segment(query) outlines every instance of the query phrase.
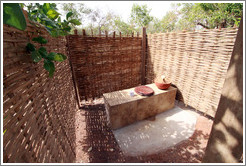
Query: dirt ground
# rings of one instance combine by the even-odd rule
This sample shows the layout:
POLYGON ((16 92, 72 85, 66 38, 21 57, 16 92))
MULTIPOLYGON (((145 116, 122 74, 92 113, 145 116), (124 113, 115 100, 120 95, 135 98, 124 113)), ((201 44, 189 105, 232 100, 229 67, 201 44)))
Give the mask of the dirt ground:
POLYGON ((188 107, 186 107, 180 102, 174 103, 181 108, 185 110, 191 110, 197 116, 197 120, 196 127, 194 134, 187 140, 185 140, 172 147, 153 155, 132 157, 126 156, 122 153, 116 141, 112 132, 107 124, 106 116, 103 99, 99 98, 94 100, 90 102, 86 102, 84 107, 77 112, 76 117, 76 162, 79 163, 200 163, 204 155, 205 150, 213 122, 210 118, 203 115, 188 107))

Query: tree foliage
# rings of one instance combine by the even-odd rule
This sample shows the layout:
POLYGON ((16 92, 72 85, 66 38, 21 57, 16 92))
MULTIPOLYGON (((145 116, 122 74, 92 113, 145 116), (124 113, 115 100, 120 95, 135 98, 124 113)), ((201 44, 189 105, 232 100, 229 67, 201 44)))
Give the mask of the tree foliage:
POLYGON ((131 11, 131 21, 136 23, 138 25, 136 26, 144 27, 148 27, 149 23, 153 20, 153 17, 150 15, 151 9, 148 9, 147 5, 143 5, 141 6, 137 4, 133 4, 131 11))
MULTIPOLYGON (((88 16, 92 11, 93 10, 85 6, 85 4, 81 3, 63 3, 59 4, 61 7, 62 11, 66 13, 70 12, 74 14, 71 17, 71 19, 75 19, 80 21, 83 25, 83 23, 88 17, 88 16)), ((72 26, 73 28, 76 26, 72 26)))
MULTIPOLYGON (((100 9, 95 9, 93 10, 87 7, 82 3, 63 3, 61 5, 63 11, 68 12, 67 16, 67 20, 63 21, 66 23, 70 23, 69 27, 74 28, 77 22, 74 20, 79 20, 82 22, 86 20, 87 24, 83 24, 78 32, 80 33, 83 31, 80 29, 86 29, 87 34, 95 34, 93 35, 104 34, 105 30, 110 33, 114 31, 122 32, 122 34, 129 34, 133 32, 140 32, 144 26, 147 27, 147 32, 150 33, 166 32, 184 30, 193 30, 198 29, 205 28, 209 29, 222 27, 223 28, 235 26, 238 26, 240 19, 242 15, 243 4, 237 3, 178 3, 172 5, 172 9, 165 14, 162 18, 157 18, 150 15, 151 9, 147 5, 143 5, 133 4, 130 15, 129 19, 126 21, 123 20, 121 16, 114 14, 112 11, 104 12, 100 9), (73 13, 71 16, 68 14, 73 13)), ((64 25, 68 30, 72 30, 63 23, 59 23, 63 26, 64 25)), ((57 33, 63 34, 62 29, 58 26, 60 29, 57 33)), ((52 8, 56 8, 56 4, 51 4, 52 8)), ((51 22, 48 21, 49 26, 52 26, 51 22)), ((56 17, 56 13, 49 13, 52 14, 56 17)), ((59 20, 60 15, 56 18, 59 20)), ((45 18, 44 23, 48 20, 45 18)), ((49 16, 48 19, 52 19, 49 16)))
POLYGON ((61 14, 56 10, 58 10, 55 3, 45 3, 42 5, 38 3, 31 3, 27 5, 28 12, 28 16, 30 20, 37 22, 45 26, 46 30, 54 37, 63 36, 68 34, 71 30, 71 26, 78 25, 82 24, 77 19, 73 19, 72 17, 73 13, 71 12, 67 13, 66 17, 67 18, 62 21, 61 20, 61 14))
POLYGON ((126 22, 124 21, 123 20, 120 16, 116 16, 118 17, 114 17, 114 24, 113 26, 115 31, 122 32, 123 35, 134 32, 135 31, 137 31, 134 25, 126 22))
POLYGON ((243 5, 242 3, 184 3, 182 4, 178 4, 181 8, 180 7, 179 14, 180 18, 177 24, 177 28, 180 29, 185 29, 189 30, 194 29, 198 26, 200 26, 207 29, 216 28, 220 27, 225 28, 239 25, 240 19, 242 15, 243 5))
POLYGON ((92 11, 89 17, 91 21, 91 28, 92 26, 95 31, 94 33, 98 34, 102 34, 102 32, 107 31, 108 31, 112 30, 113 22, 113 18, 116 16, 110 11, 108 11, 105 15, 102 10, 98 9, 97 9, 93 11, 92 11))

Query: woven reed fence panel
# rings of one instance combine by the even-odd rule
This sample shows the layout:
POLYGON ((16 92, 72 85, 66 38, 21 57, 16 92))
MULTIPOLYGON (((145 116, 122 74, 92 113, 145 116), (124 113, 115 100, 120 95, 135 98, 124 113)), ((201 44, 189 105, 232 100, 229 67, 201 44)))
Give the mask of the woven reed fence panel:
POLYGON ((66 42, 65 38, 51 38, 43 28, 38 28, 28 23, 28 28, 23 32, 3 24, 3 118, 3 130, 6 131, 3 137, 3 162, 73 162, 75 159, 75 131, 74 127, 75 117, 74 117, 77 107, 74 87, 73 84, 71 70, 68 60, 61 62, 55 64, 56 70, 53 78, 49 78, 48 73, 43 67, 42 61, 37 64, 32 62, 29 54, 26 53, 25 48, 26 44, 38 33, 50 41, 44 46, 50 51, 58 52, 66 54, 66 42))
POLYGON ((68 47, 70 59, 74 70, 78 88, 80 100, 86 100, 89 98, 100 97, 104 93, 119 90, 136 86, 141 84, 141 64, 142 38, 138 37, 94 37, 78 35, 71 35, 67 37, 68 43, 68 47))
POLYGON ((150 34, 147 39, 148 46, 147 51, 147 69, 146 75, 147 83, 152 83, 154 78, 163 74, 170 78, 172 82, 179 90, 178 99, 200 111, 214 117, 220 97, 226 73, 229 63, 237 32, 237 29, 225 29, 219 30, 216 29, 212 30, 199 31, 174 33, 150 34))

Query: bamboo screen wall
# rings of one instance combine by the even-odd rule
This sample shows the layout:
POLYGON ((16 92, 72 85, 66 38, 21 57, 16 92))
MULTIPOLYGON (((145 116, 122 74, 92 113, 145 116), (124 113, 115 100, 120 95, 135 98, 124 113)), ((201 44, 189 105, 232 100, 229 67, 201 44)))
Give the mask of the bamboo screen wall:
POLYGON ((75 75, 80 101, 85 100, 89 98, 99 97, 104 93, 119 90, 136 86, 141 84, 141 64, 142 38, 138 37, 94 37, 79 35, 71 35, 67 37, 69 54, 72 64, 73 70, 75 75))
POLYGON ((147 68, 146 75, 147 83, 151 83, 155 77, 163 74, 170 78, 173 84, 176 85, 180 92, 178 96, 178 99, 191 106, 213 117, 215 116, 223 85, 228 66, 232 52, 237 32, 237 29, 224 29, 220 30, 210 30, 194 32, 169 33, 157 34, 152 34, 148 35, 147 40, 148 45, 147 50, 147 68))
POLYGON ((38 33, 50 41, 44 46, 50 51, 58 52, 66 54, 66 41, 64 37, 59 39, 51 38, 43 28, 39 28, 29 23, 26 31, 21 31, 3 24, 3 113, 3 130, 6 131, 3 137, 3 162, 73 162, 75 158, 75 143, 74 115, 77 108, 74 86, 73 86, 71 70, 68 60, 56 64, 56 70, 53 78, 48 78, 48 72, 44 70, 42 61, 36 64, 31 61, 30 55, 25 52, 25 47, 29 40, 38 33))

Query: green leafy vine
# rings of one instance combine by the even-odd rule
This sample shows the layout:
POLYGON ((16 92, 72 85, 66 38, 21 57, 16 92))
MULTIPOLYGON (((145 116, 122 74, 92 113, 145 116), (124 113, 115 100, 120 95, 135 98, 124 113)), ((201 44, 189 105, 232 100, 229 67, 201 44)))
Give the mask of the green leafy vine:
MULTIPOLYGON (((20 30, 26 30, 26 21, 21 7, 27 7, 28 11, 28 19, 34 22, 34 25, 36 25, 35 22, 44 25, 45 28, 49 33, 52 37, 56 37, 63 36, 67 35, 71 30, 71 25, 80 25, 81 23, 75 19, 70 19, 73 14, 71 11, 66 14, 66 20, 61 21, 60 13, 57 10, 55 3, 44 3, 42 6, 38 3, 32 3, 28 5, 15 3, 3 3, 3 23, 11 26, 16 28, 20 30)), ((30 53, 32 60, 36 63, 43 59, 44 65, 44 69, 48 71, 50 77, 53 77, 55 71, 55 67, 54 62, 55 61, 61 62, 67 59, 66 55, 60 53, 52 52, 48 53, 46 48, 42 45, 47 43, 48 41, 41 36, 39 36, 32 39, 32 41, 41 44, 41 46, 38 50, 32 43, 28 43, 26 46, 27 51, 30 53)))
MULTIPOLYGON (((48 53, 46 48, 42 46, 38 49, 37 50, 33 43, 28 43, 26 47, 27 51, 28 51, 31 53, 31 57, 33 61, 37 63, 43 59, 44 59, 44 68, 49 72, 49 76, 52 77, 53 77, 55 69, 54 61, 62 62, 63 61, 67 59, 67 58, 64 54, 52 52, 48 53)), ((42 44, 46 44, 48 41, 44 38, 40 36, 32 39, 32 41, 36 42, 42 45, 42 44)))

